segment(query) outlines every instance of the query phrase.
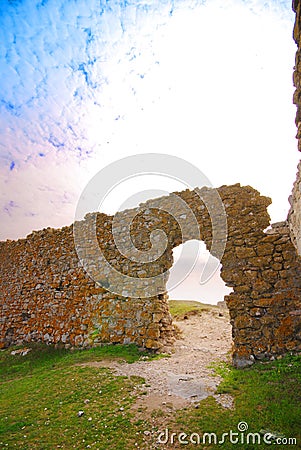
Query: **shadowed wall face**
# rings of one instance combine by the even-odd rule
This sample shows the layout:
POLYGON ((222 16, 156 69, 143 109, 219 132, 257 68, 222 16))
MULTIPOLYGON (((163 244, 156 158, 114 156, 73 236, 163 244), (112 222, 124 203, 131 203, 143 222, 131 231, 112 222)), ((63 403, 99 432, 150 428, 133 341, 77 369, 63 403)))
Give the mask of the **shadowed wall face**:
POLYGON ((47 229, 33 233, 23 240, 0 242, 1 347, 26 341, 41 341, 69 346, 88 346, 102 342, 121 343, 134 343, 156 351, 174 340, 174 330, 168 308, 166 285, 169 270, 173 263, 172 249, 187 240, 196 239, 203 240, 212 255, 220 257, 222 264, 221 277, 234 291, 225 298, 229 308, 233 333, 233 359, 237 366, 250 364, 255 357, 259 359, 301 349, 301 295, 300 262, 290 239, 287 223, 277 224, 264 233, 270 222, 267 210, 270 200, 249 186, 232 185, 213 189, 206 188, 182 191, 141 204, 138 208, 117 213, 114 217, 99 213, 88 214, 84 220, 59 230, 47 229))
MULTIPOLYGON (((296 88, 293 99, 294 103, 297 107, 296 118, 297 133, 296 137, 298 140, 298 148, 301 152, 301 4, 299 0, 293 0, 293 8, 296 14, 293 37, 298 47, 296 52, 295 65, 293 77, 294 86, 296 88)), ((290 200, 291 207, 288 216, 290 230, 292 241, 297 250, 298 254, 301 255, 301 162, 299 162, 297 169, 297 176, 293 187, 292 194, 289 200, 290 200)))

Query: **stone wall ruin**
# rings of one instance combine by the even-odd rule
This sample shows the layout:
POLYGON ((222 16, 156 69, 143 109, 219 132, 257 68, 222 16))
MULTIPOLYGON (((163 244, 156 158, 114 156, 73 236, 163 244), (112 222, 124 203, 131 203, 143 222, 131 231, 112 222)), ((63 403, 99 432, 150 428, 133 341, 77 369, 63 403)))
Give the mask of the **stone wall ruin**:
POLYGON ((141 258, 129 258, 120 252, 112 233, 114 217, 99 213, 88 214, 83 221, 61 229, 43 229, 17 241, 0 242, 0 290, 1 294, 0 347, 32 341, 40 341, 67 346, 88 346, 99 343, 134 343, 156 351, 173 340, 174 331, 168 307, 166 284, 169 270, 173 263, 172 249, 188 240, 197 238, 205 242, 207 249, 216 257, 222 249, 222 264, 221 277, 234 292, 225 297, 229 310, 233 333, 233 361, 238 366, 248 365, 255 359, 268 358, 290 352, 301 351, 301 281, 300 260, 291 241, 287 222, 276 224, 265 232, 270 223, 267 208, 271 201, 249 186, 242 187, 238 184, 215 189, 205 188, 178 192, 158 199, 150 200, 136 208, 118 213, 121 226, 116 232, 122 240, 124 232, 130 232, 134 250, 141 258), (114 268, 113 275, 97 263, 100 259, 96 248, 90 245, 93 235, 109 266, 114 268), (165 247, 157 254, 153 253, 150 263, 144 256, 156 250, 156 245, 163 242, 165 247), (121 292, 117 292, 119 273, 127 277, 121 292), (218 225, 226 218, 227 233, 226 240, 218 225), (75 245, 74 230, 77 226, 81 233, 81 238, 75 245), (90 275, 84 270, 85 260, 92 262, 87 268, 90 275), (165 236, 152 234, 156 230, 164 231, 165 236), (224 210, 225 217, 220 217, 224 210))
MULTIPOLYGON (((298 0, 293 0, 293 9, 296 14, 293 36, 298 48, 297 48, 293 78, 293 82, 296 89, 294 94, 293 101, 297 107, 296 118, 295 122, 297 127, 298 150, 301 151, 301 2, 298 0)), ((291 208, 288 215, 288 219, 292 241, 296 248, 299 255, 301 255, 301 161, 300 161, 297 168, 297 174, 290 199, 291 208)))
MULTIPOLYGON (((201 201, 213 193, 210 189, 185 191, 147 202, 136 209, 120 213, 119 219, 127 224, 114 234, 122 240, 124 227, 127 234, 129 227, 133 245, 124 252, 133 255, 132 260, 121 253, 113 238, 114 216, 97 213, 88 215, 81 223, 55 230, 50 228, 32 233, 24 240, 0 242, 0 348, 31 341, 41 341, 60 345, 84 347, 104 342, 117 343, 134 343, 149 349, 157 350, 173 340, 174 332, 165 288, 169 270, 173 263, 172 249, 190 239, 201 239, 214 256, 221 256, 221 277, 234 291, 224 298, 229 308, 233 334, 233 362, 238 366, 248 365, 255 359, 269 358, 289 352, 301 352, 301 281, 300 272, 301 238, 301 166, 300 163, 290 202, 291 206, 287 222, 272 225, 268 230, 269 218, 266 208, 271 201, 250 187, 224 186, 217 189, 227 219, 227 240, 219 228, 214 230, 212 218, 216 214, 214 196, 212 202, 201 201), (188 213, 168 214, 177 210, 172 205, 176 197, 185 203, 188 213), (100 264, 95 242, 102 248, 102 255, 116 271, 112 274, 107 267, 100 264), (74 242, 74 229, 78 227, 82 241, 74 242), (120 290, 119 273, 127 277, 120 290), (156 248, 163 242, 166 247, 156 255, 156 248), (159 229, 164 231, 166 238, 152 233, 159 229), (145 254, 152 254, 152 259, 143 260, 145 254), (181 221, 187 225, 183 232, 181 221), (91 226, 95 233, 91 236, 91 226)), ((298 147, 301 151, 301 0, 293 0, 293 8, 296 14, 294 37, 297 47, 294 77, 298 147)))

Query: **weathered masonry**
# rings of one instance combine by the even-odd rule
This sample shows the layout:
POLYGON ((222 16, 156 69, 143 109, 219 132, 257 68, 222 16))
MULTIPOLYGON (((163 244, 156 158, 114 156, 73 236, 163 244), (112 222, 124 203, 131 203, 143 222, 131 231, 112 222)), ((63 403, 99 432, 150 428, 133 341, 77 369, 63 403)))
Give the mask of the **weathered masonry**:
POLYGON ((301 350, 301 270, 300 260, 290 238, 287 223, 276 224, 264 233, 269 224, 267 209, 271 199, 262 197, 255 189, 238 185, 222 186, 216 190, 208 188, 183 191, 149 201, 137 208, 119 213, 119 224, 127 226, 116 228, 113 238, 114 217, 99 213, 88 214, 84 220, 76 224, 82 234, 76 249, 73 225, 57 230, 48 228, 31 234, 24 240, 0 242, 1 325, 0 338, 2 347, 23 342, 38 341, 73 346, 87 346, 98 342, 128 343, 133 342, 150 349, 159 349, 173 338, 174 332, 165 291, 168 272, 173 263, 172 249, 187 240, 197 238, 203 241, 214 256, 223 251, 221 276, 228 286, 233 287, 233 292, 225 299, 229 308, 233 332, 233 360, 236 365, 245 365, 253 360, 301 350), (101 272, 97 262, 99 258, 90 242, 91 223, 94 227, 97 244, 117 277, 121 274, 127 277, 121 294, 117 292, 114 276, 107 267, 101 272), (116 237, 123 238, 122 232, 129 229, 135 252, 140 252, 140 260, 126 257, 116 245, 116 237), (151 233, 158 229, 165 232, 166 242, 160 235, 158 242, 164 242, 164 248, 148 262, 143 256, 149 252, 157 239, 152 240, 151 233), (218 226, 226 218, 227 240, 218 226), (85 258, 91 262, 89 276, 83 268, 85 258), (143 298, 135 288, 140 282, 145 289, 143 298), (186 225, 184 235, 181 221, 186 225), (150 279, 156 280, 152 285, 150 279))
MULTIPOLYGON (((296 54, 295 68, 293 76, 294 85, 296 88, 293 101, 297 108, 296 119, 298 146, 299 151, 301 151, 301 4, 300 0, 293 0, 293 8, 296 14, 293 36, 298 48, 296 54)), ((288 217, 291 237, 299 255, 301 256, 301 163, 300 161, 297 170, 297 177, 295 182, 290 200, 291 206, 288 217)))

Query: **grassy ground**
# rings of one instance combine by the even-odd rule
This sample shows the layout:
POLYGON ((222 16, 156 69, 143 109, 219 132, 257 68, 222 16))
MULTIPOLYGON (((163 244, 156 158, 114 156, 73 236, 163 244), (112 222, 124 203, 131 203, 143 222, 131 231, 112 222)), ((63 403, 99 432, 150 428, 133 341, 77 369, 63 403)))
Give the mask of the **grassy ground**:
MULTIPOLYGON (((193 433, 215 433, 217 437, 217 445, 209 446, 209 436, 205 439, 206 445, 197 448, 218 448, 226 449, 237 448, 245 449, 270 448, 271 444, 277 445, 276 439, 280 439, 277 448, 301 448, 301 356, 289 356, 277 361, 266 363, 259 363, 248 369, 239 370, 223 365, 216 368, 216 372, 222 374, 224 378, 218 389, 218 393, 232 395, 235 400, 235 409, 227 410, 217 405, 214 399, 210 397, 200 403, 200 408, 179 411, 176 417, 168 427, 170 436, 171 431, 184 432, 189 436, 193 433), (225 442, 218 444, 222 439, 223 434, 231 431, 238 434, 232 437, 232 444, 229 435, 224 438, 225 442), (254 445, 252 436, 247 437, 248 433, 258 433, 254 445), (288 444, 288 438, 295 438, 297 443, 288 444), (245 432, 240 432, 239 429, 248 428, 245 432), (270 444, 264 442, 264 434, 270 444), (262 443, 259 447, 258 443, 259 438, 262 443)), ((190 436, 186 448, 196 448, 195 445, 190 444, 190 436)), ((184 446, 175 444, 170 448, 181 448, 184 446)), ((214 442, 213 434, 210 441, 214 442)))
POLYGON ((172 315, 174 319, 178 320, 182 320, 186 316, 187 318, 192 315, 201 314, 205 311, 212 309, 216 309, 216 306, 204 304, 196 301, 188 301, 169 300, 169 308, 172 315))
MULTIPOLYGON (((297 445, 279 444, 277 448, 301 448, 301 356, 290 356, 270 363, 259 363, 245 370, 238 370, 226 365, 215 365, 215 372, 223 377, 224 381, 219 385, 219 393, 233 395, 236 407, 232 410, 221 408, 212 396, 199 403, 198 408, 193 407, 166 415, 159 410, 149 416, 138 420, 131 408, 137 395, 144 392, 143 380, 138 377, 125 378, 113 375, 108 369, 78 365, 85 362, 112 359, 134 362, 142 357, 136 346, 120 346, 116 345, 81 351, 59 350, 44 346, 34 346, 26 356, 11 355, 11 349, 0 352, 1 371, 0 398, 0 448, 27 450, 80 449, 118 450, 187 448, 191 449, 232 448, 250 449, 271 448, 268 444, 246 444, 247 432, 259 434, 262 443, 264 433, 268 432, 276 438, 297 438, 297 445), (223 434, 231 431, 239 435, 225 436, 223 444, 218 444, 223 434), (238 424, 243 422, 240 427, 248 425, 248 430, 243 433, 238 430, 238 424), (180 438, 188 443, 179 444, 179 432, 187 433, 180 438), (155 444, 159 432, 164 432, 161 436, 161 444, 155 444), (205 436, 205 444, 202 436, 205 432, 214 434, 205 436), (199 436, 201 444, 197 445, 189 441, 197 442, 199 436), (233 443, 233 439, 239 439, 240 443, 233 443), (80 411, 84 413, 81 417, 77 416, 80 411), (177 434, 171 439, 171 432, 177 434)), ((174 314, 186 314, 200 304, 188 305, 174 305, 179 309, 173 310, 174 314)))
POLYGON ((0 353, 1 363, 0 422, 0 448, 39 449, 79 449, 90 448, 105 449, 112 448, 121 449, 134 447, 142 432, 140 423, 132 419, 129 409, 135 397, 135 390, 144 381, 138 377, 125 378, 113 376, 111 372, 104 368, 83 367, 78 364, 90 361, 116 358, 131 362, 139 359, 141 355, 135 346, 107 346, 85 351, 67 351, 39 345, 34 347, 26 356, 13 355, 7 350, 0 353))

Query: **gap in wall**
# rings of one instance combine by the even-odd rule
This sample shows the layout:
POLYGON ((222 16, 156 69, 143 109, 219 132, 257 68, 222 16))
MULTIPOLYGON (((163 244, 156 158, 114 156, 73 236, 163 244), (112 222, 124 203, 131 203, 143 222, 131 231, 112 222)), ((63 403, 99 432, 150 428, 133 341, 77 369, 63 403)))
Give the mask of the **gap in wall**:
POLYGON ((200 278, 206 264, 208 264, 208 260, 210 253, 206 248, 204 242, 195 240, 190 240, 185 243, 180 245, 173 249, 174 264, 170 270, 170 274, 167 286, 168 293, 171 300, 191 300, 198 301, 209 304, 216 304, 220 301, 224 301, 224 296, 232 292, 232 288, 226 286, 220 275, 221 265, 217 259, 211 256, 210 269, 211 277, 203 284, 200 283, 200 278))

